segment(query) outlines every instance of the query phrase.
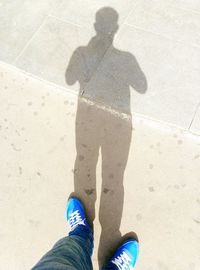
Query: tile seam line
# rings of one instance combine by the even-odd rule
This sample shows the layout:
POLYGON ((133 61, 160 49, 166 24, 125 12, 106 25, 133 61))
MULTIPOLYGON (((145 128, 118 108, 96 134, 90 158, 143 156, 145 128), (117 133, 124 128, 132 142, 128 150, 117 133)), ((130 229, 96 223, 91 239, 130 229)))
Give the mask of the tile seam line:
MULTIPOLYGON (((26 71, 15 66, 11 64, 9 64, 0 60, 0 64, 7 66, 11 71, 19 72, 35 80, 37 80, 50 86, 53 86, 60 91, 70 94, 77 97, 80 95, 77 94, 79 93, 74 90, 57 84, 44 79, 26 71)), ((152 117, 145 114, 139 113, 135 111, 131 110, 131 113, 133 117, 134 115, 139 118, 159 124, 164 127, 172 128, 186 132, 199 138, 200 134, 192 131, 187 128, 182 127, 177 125, 177 124, 170 123, 166 121, 157 119, 152 117)), ((88 103, 96 104, 103 109, 104 107, 105 109, 109 107, 102 103, 98 102, 98 100, 94 100, 94 101, 86 97, 82 96, 79 98, 83 99, 88 101, 88 103)), ((112 111, 119 115, 122 114, 120 115, 126 114, 118 110, 111 108, 110 112, 111 111, 112 111)))
POLYGON ((25 76, 27 76, 34 80, 36 80, 40 82, 49 85, 47 86, 52 86, 62 91, 66 91, 71 94, 76 96, 77 94, 78 93, 74 90, 58 84, 50 81, 38 76, 17 66, 12 64, 13 63, 8 63, 1 60, 0 61, 0 65, 5 66, 10 70, 16 72, 18 72, 24 75, 25 76))
POLYGON ((196 107, 195 111, 190 124, 188 128, 188 130, 190 130, 194 121, 197 114, 198 110, 200 107, 200 102, 199 102, 196 107))
POLYGON ((187 46, 192 47, 199 50, 200 48, 200 46, 197 45, 193 43, 189 44, 191 43, 184 42, 177 39, 173 39, 169 37, 162 34, 157 33, 149 30, 147 30, 141 27, 139 27, 135 25, 133 25, 129 23, 125 23, 124 26, 127 26, 134 29, 143 31, 144 32, 152 34, 152 35, 159 36, 166 39, 175 42, 173 43, 177 43, 187 46))
MULTIPOLYGON (((76 23, 75 23, 69 20, 62 19, 58 17, 55 15, 54 15, 50 12, 48 15, 48 16, 56 19, 65 23, 68 23, 75 26, 79 27, 86 28, 90 29, 89 25, 88 27, 87 24, 81 24, 83 25, 76 23)), ((132 12, 134 8, 136 5, 136 3, 134 3, 127 15, 124 19, 121 25, 119 25, 119 31, 120 29, 125 23, 129 16, 132 12)), ((63 5, 61 4, 63 3, 59 4, 59 6, 63 5)))
POLYGON ((67 23, 74 26, 82 28, 90 29, 91 28, 86 25, 82 25, 77 23, 75 23, 69 20, 62 19, 54 15, 50 14, 49 13, 48 18, 52 18, 59 21, 63 23, 67 23))
MULTIPOLYGON (((126 23, 126 22, 133 11, 135 6, 136 7, 137 6, 136 2, 135 2, 130 10, 127 15, 124 19, 124 20, 121 26, 125 25, 126 23)), ((120 28, 121 28, 121 27, 120 26, 120 28)))
POLYGON ((193 132, 189 130, 186 128, 179 126, 176 124, 170 123, 166 121, 157 119, 147 115, 134 111, 132 111, 133 121, 134 123, 134 116, 138 118, 139 119, 143 119, 145 121, 153 122, 160 125, 161 127, 166 128, 171 128, 184 132, 188 134, 193 135, 198 138, 200 138, 200 133, 193 132))
POLYGON ((126 25, 126 23, 129 17, 130 16, 134 9, 134 7, 137 7, 136 1, 133 5, 133 6, 124 20, 123 25, 126 25))
MULTIPOLYGON (((62 19, 54 15, 50 14, 47 16, 49 17, 64 23, 68 23, 69 24, 77 27, 86 29, 91 30, 91 27, 86 24, 81 24, 75 23, 71 21, 66 19, 62 19)), ((119 29, 116 34, 116 36, 117 36, 121 29, 124 24, 125 24, 127 17, 126 17, 123 21, 121 25, 119 25, 119 29)), ((129 17, 129 14, 133 11, 130 11, 128 15, 129 17)))
MULTIPOLYGON (((53 7, 52 7, 49 12, 50 13, 48 13, 44 15, 44 19, 42 21, 40 25, 30 38, 22 49, 20 53, 15 58, 12 62, 12 64, 16 63, 16 62, 20 57, 26 49, 36 34, 41 28, 44 24, 51 13, 53 9, 53 7)), ((55 8, 55 9, 59 7, 62 3, 58 3, 55 8)))
POLYGON ((40 25, 37 29, 33 34, 29 40, 27 42, 21 51, 18 55, 12 62, 12 63, 10 64, 15 65, 18 60, 22 55, 30 44, 40 30, 42 28, 46 21, 48 17, 48 15, 46 15, 40 25))

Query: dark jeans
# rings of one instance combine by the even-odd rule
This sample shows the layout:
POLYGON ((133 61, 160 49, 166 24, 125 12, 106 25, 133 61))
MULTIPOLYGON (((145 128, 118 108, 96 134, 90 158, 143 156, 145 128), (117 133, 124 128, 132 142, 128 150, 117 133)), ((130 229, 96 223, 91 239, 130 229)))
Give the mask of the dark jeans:
MULTIPOLYGON (((93 250, 93 235, 92 230, 85 226, 79 225, 73 232, 69 233, 69 236, 65 237, 57 242, 50 251, 45 254, 40 260, 32 269, 33 270, 93 270, 91 258, 93 250)), ((118 268, 109 262, 102 270, 113 270, 118 268)))
POLYGON ((92 270, 92 266, 91 257, 93 249, 93 235, 92 230, 85 226, 80 225, 72 232, 68 234, 70 235, 58 241, 48 253, 44 255, 41 259, 31 270, 92 270))

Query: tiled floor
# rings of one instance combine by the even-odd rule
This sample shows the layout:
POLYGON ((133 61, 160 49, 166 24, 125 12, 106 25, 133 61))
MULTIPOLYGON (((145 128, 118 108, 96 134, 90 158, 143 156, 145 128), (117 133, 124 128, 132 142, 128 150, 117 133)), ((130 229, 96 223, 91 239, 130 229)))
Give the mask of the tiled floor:
POLYGON ((77 0, 63 1, 50 0, 36 1, 28 1, 20 0, 14 1, 2 0, 0 8, 0 59, 46 80, 73 90, 77 93, 81 83, 81 91, 86 96, 120 110, 137 112, 147 117, 170 123, 187 130, 191 127, 191 131, 200 134, 199 125, 199 117, 195 113, 200 101, 200 26, 200 6, 198 1, 178 0, 173 1, 155 0, 151 1, 143 0, 126 1, 126 5, 120 1, 77 0), (79 55, 81 64, 75 63, 74 78, 78 75, 75 73, 81 70, 82 79, 77 79, 72 82, 66 81, 66 72, 70 59, 74 60, 73 54, 80 46, 79 55), (119 16, 118 22, 119 27, 113 42, 106 35, 117 23, 117 19, 105 8, 95 20, 96 13, 101 9, 108 6, 113 8, 119 16), (141 69, 145 76, 147 83, 147 88, 144 95, 137 93, 138 74, 136 65, 141 69), (127 63, 125 52, 137 61, 127 63), (98 34, 95 38, 95 27, 98 34), (127 92, 125 98, 123 92, 127 92))
POLYGON ((81 98, 77 103, 77 96, 45 82, 32 78, 5 64, 0 64, 1 91, 0 96, 0 147, 1 151, 0 162, 0 237, 1 241, 0 250, 0 256, 1 268, 9 270, 21 270, 30 269, 49 248, 60 238, 66 235, 65 206, 68 196, 74 189, 84 199, 88 212, 92 215, 94 207, 93 202, 94 197, 97 193, 96 210, 94 225, 95 232, 94 269, 98 269, 98 250, 100 246, 100 262, 108 254, 111 247, 116 244, 120 236, 132 231, 137 233, 140 243, 140 253, 138 263, 134 269, 153 270, 199 270, 200 264, 199 252, 200 248, 200 238, 199 234, 200 222, 200 195, 199 190, 200 140, 199 136, 193 135, 189 132, 155 122, 133 115, 133 119, 108 111, 99 104, 93 104, 81 98), (90 176, 86 168, 90 168, 90 176), (94 181, 88 181, 89 176, 94 181), (125 170, 124 177, 121 170, 125 170), (94 180, 96 175, 96 186, 94 180), (96 167, 96 157, 98 161, 96 167))

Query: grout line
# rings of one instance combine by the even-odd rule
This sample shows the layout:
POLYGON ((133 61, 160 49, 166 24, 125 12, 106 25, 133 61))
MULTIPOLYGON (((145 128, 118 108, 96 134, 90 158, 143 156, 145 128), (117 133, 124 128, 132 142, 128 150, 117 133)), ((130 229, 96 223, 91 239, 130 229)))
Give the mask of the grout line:
POLYGON ((197 105, 192 119, 188 129, 190 132, 190 129, 194 121, 197 114, 198 110, 200 107, 200 101, 197 105))
POLYGON ((25 45, 24 47, 18 55, 14 60, 12 63, 14 65, 15 65, 17 61, 21 56, 29 45, 36 35, 40 30, 45 23, 48 17, 48 15, 46 15, 40 25, 35 32, 34 32, 32 36, 25 45))
POLYGON ((133 6, 126 17, 123 23, 123 25, 125 25, 129 17, 133 11, 134 9, 135 6, 136 8, 136 4, 137 3, 133 4, 133 6))
POLYGON ((61 85, 55 83, 47 80, 34 74, 27 71, 19 67, 6 62, 4 62, 0 60, 0 65, 3 65, 10 70, 16 72, 18 72, 24 75, 25 76, 27 76, 34 80, 36 80, 42 83, 45 83, 50 86, 54 88, 54 89, 56 88, 60 90, 65 91, 67 90, 67 92, 75 96, 77 96, 77 92, 74 90, 61 85))
POLYGON ((76 23, 72 22, 69 20, 67 20, 59 18, 58 17, 51 14, 49 14, 48 17, 50 17, 64 23, 67 23, 74 26, 81 28, 85 28, 90 30, 92 28, 90 27, 86 24, 81 24, 83 25, 76 23))
POLYGON ((133 3, 133 6, 130 10, 126 17, 124 19, 123 23, 120 25, 118 30, 116 34, 115 35, 115 39, 113 40, 116 40, 121 32, 123 28, 124 25, 125 27, 126 23, 126 22, 128 18, 133 11, 134 8, 132 8, 136 6, 136 2, 134 5, 133 3))

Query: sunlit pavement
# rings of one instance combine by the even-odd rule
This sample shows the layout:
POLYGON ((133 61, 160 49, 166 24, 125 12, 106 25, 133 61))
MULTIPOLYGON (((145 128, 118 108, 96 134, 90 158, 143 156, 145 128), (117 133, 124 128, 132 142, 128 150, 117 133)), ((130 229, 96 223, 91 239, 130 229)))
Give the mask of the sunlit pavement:
POLYGON ((126 1, 126 5, 120 1, 30 1, 16 0, 18 1, 0 1, 0 147, 1 151, 0 170, 1 177, 0 184, 0 255, 1 267, 10 270, 21 270, 30 269, 52 246, 58 239, 66 235, 68 231, 65 219, 65 204, 72 191, 84 200, 89 217, 94 220, 95 237, 94 268, 98 270, 98 263, 102 263, 123 235, 129 232, 136 232, 140 245, 140 255, 135 269, 152 270, 200 270, 200 251, 200 195, 199 190, 200 178, 199 174, 200 160, 200 90, 200 50, 199 22, 200 5, 198 1, 177 0, 173 1, 126 1))

